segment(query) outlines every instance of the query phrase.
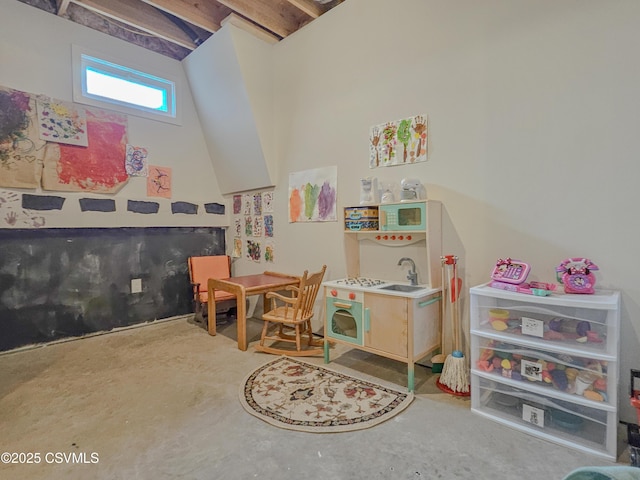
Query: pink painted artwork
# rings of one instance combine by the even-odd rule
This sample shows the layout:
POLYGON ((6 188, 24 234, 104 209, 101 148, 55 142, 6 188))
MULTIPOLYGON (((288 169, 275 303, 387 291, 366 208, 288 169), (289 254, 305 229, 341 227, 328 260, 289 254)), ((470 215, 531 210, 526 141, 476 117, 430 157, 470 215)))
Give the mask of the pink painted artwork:
POLYGON ((156 166, 149 166, 149 174, 147 178, 147 196, 154 197, 171 198, 172 194, 172 168, 156 166))
POLYGON ((90 191, 100 193, 115 193, 125 185, 128 179, 124 164, 127 140, 127 116, 100 110, 86 109, 89 144, 87 147, 58 143, 48 144, 44 160, 43 183, 42 187, 46 190, 69 191, 90 191))

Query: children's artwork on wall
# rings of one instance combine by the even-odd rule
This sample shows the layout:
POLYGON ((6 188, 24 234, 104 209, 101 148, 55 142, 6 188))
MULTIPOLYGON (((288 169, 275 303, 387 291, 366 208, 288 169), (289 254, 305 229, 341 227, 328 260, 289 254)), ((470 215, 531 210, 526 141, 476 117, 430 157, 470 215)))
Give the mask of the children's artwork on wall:
POLYGON ((52 99, 46 99, 41 97, 36 102, 37 106, 39 139, 47 141, 88 147, 88 137, 86 113, 85 108, 77 106, 70 102, 66 102, 52 99))
POLYGON ((172 181, 172 169, 167 167, 153 166, 149 166, 149 175, 147 178, 147 195, 151 197, 171 198, 172 192, 171 179, 172 181))
POLYGON ((273 216, 271 215, 265 215, 264 218, 264 236, 267 237, 272 237, 274 236, 273 223, 273 216))
POLYGON ((231 256, 235 258, 241 258, 242 256, 242 239, 239 237, 235 237, 233 240, 233 247, 232 254, 231 256))
POLYGON ((253 195, 253 215, 257 216, 262 215, 262 195, 259 193, 253 195))
POLYGON ((126 184, 129 178, 124 167, 127 139, 127 116, 115 113, 96 109, 86 109, 87 127, 89 143, 87 147, 57 143, 48 143, 46 150, 42 180, 42 186, 43 190, 66 191, 89 191, 99 193, 116 193, 126 184))
POLYGON ((263 192, 262 195, 262 212, 265 213, 273 213, 273 192, 263 192))
POLYGON ((333 166, 292 173, 289 176, 289 223, 304 222, 313 222, 336 221, 337 167, 333 166))
POLYGON ((260 237, 262 236, 263 228, 263 218, 260 216, 256 216, 255 218, 254 216, 253 227, 253 236, 256 237, 260 237))
POLYGON ((274 261, 274 244, 272 242, 265 244, 265 249, 264 258, 265 262, 269 263, 273 263, 274 261))
POLYGON ((125 167, 126 173, 130 176, 148 177, 149 172, 148 167, 148 152, 146 148, 136 146, 127 144, 126 149, 125 167))
POLYGON ((34 189, 39 187, 46 142, 38 138, 37 119, 35 97, 27 93, 3 87, 0 88, 0 187, 17 188, 29 188, 34 189))
POLYGON ((252 215, 252 203, 253 199, 252 195, 247 194, 243 194, 245 195, 242 195, 242 203, 243 201, 242 213, 245 215, 252 215))
POLYGON ((248 236, 252 236, 253 234, 253 217, 249 216, 245 216, 245 235, 248 236))
POLYGON ((260 262, 261 258, 261 247, 260 242, 251 240, 247 240, 247 258, 248 258, 256 262, 260 262))
POLYGON ((414 117, 389 122, 371 127, 369 137, 369 147, 370 151, 369 168, 375 168, 381 166, 393 166, 427 161, 428 130, 427 115, 419 115, 414 117))
POLYGON ((40 228, 46 225, 45 217, 39 212, 30 211, 24 207, 22 195, 12 191, 0 189, 0 228, 40 228))
POLYGON ((240 195, 234 195, 233 198, 233 214, 236 215, 241 214, 242 210, 242 196, 240 195))
POLYGON ((239 237, 242 235, 242 222, 240 218, 235 218, 234 221, 234 236, 239 237))

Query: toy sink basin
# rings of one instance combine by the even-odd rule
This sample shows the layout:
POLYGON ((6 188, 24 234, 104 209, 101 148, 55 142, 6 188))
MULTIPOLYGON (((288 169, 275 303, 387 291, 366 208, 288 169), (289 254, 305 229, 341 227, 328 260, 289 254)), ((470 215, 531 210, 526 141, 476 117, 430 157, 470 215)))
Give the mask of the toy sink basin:
POLYGON ((386 285, 380 288, 382 290, 386 290, 402 292, 413 292, 424 289, 424 287, 420 286, 415 286, 400 284, 389 284, 391 285, 386 285))

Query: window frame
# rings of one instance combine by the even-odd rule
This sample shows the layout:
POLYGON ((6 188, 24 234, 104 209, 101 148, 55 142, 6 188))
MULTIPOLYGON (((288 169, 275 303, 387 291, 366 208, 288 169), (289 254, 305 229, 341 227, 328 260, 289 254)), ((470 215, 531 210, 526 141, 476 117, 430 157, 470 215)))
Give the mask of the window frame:
POLYGON ((114 110, 130 115, 146 118, 176 125, 181 125, 180 104, 181 83, 175 77, 137 68, 125 61, 72 44, 73 92, 73 98, 74 102, 92 106, 114 110), (87 93, 86 68, 92 68, 108 75, 143 85, 159 89, 165 93, 167 100, 167 112, 115 99, 87 93))

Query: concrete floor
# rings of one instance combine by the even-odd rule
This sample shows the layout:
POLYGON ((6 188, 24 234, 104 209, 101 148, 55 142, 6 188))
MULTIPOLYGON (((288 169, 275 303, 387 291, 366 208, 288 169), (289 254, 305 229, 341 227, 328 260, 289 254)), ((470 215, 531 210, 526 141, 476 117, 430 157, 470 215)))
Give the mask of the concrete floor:
MULTIPOLYGON (((442 394, 434 385, 435 377, 427 368, 416 366, 416 399, 407 410, 385 423, 366 430, 333 434, 311 434, 275 428, 245 412, 238 400, 238 390, 246 374, 274 357, 261 353, 236 349, 235 322, 219 326, 219 335, 212 337, 184 317, 145 326, 0 356, 0 451, 40 453, 40 464, 0 464, 0 478, 5 479, 299 479, 515 479, 532 472, 540 479, 560 479, 575 468, 588 465, 610 465, 614 463, 522 434, 469 412, 469 400, 442 394), (86 456, 86 463, 66 464, 63 456, 73 452, 78 460, 86 456)), ((338 347, 333 350, 331 367, 349 373, 372 375, 403 386, 406 380, 405 365, 362 352, 338 347)), ((250 341, 257 340, 260 320, 249 319, 250 341)), ((321 357, 311 360, 322 364, 321 357)))

